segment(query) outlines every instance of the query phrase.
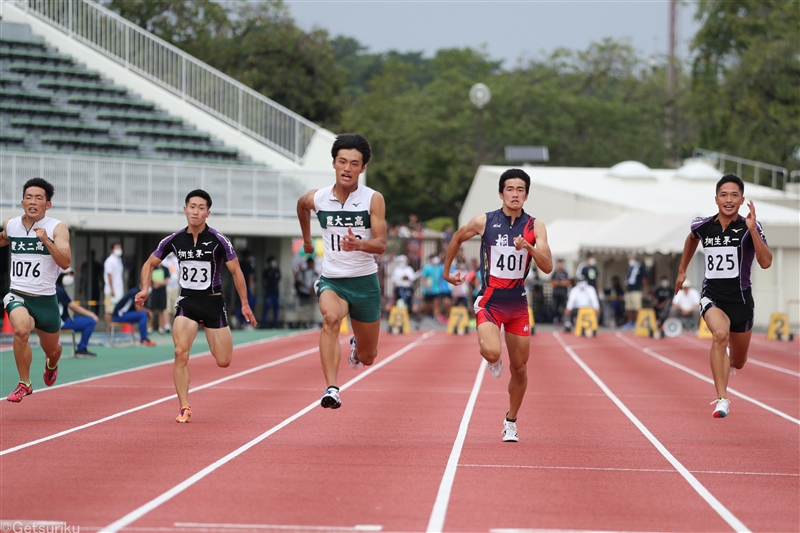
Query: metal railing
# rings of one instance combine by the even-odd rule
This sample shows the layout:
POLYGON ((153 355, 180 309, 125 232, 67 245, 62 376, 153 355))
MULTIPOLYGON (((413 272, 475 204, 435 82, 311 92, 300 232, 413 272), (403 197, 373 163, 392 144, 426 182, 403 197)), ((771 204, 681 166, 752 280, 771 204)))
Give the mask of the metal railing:
POLYGON ((264 218, 296 218, 296 200, 309 189, 329 185, 330 172, 295 170, 277 170, 264 167, 189 163, 81 156, 18 153, 0 150, 0 208, 19 208, 24 182, 33 177, 43 177, 55 186, 54 206, 61 210, 95 213, 143 214, 152 215, 182 215, 184 196, 190 190, 202 188, 212 196, 215 216, 249 219, 264 218))
POLYGON ((67 33, 71 37, 79 41, 227 123, 298 163, 302 162, 307 148, 314 134, 322 128, 228 76, 193 57, 107 9, 89 0, 7 0, 13 5, 67 33))
POLYGON ((743 165, 753 167, 753 183, 760 184, 760 171, 765 170, 771 173, 772 180, 771 183, 771 188, 778 188, 777 177, 779 173, 782 177, 781 184, 781 188, 785 188, 788 171, 786 168, 717 152, 698 148, 693 149, 693 157, 700 158, 716 163, 720 171, 725 173, 725 162, 735 163, 737 166, 736 174, 744 179, 742 173, 743 165))

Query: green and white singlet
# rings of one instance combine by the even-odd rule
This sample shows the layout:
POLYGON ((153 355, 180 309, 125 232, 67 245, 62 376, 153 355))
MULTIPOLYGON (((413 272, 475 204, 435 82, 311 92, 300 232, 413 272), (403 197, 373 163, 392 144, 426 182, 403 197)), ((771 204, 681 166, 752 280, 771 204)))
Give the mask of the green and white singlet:
POLYGON ((377 273, 378 268, 373 254, 359 251, 342 251, 341 240, 351 228, 357 238, 368 240, 372 238, 370 215, 371 198, 376 191, 360 183, 357 189, 351 193, 342 205, 333 193, 334 185, 318 190, 314 196, 314 209, 320 224, 324 245, 322 276, 329 278, 357 277, 377 273))
POLYGON ((6 227, 6 234, 10 240, 11 254, 11 277, 10 289, 34 295, 46 296, 55 295, 56 291, 56 281, 61 270, 54 260, 44 243, 40 241, 33 229, 39 227, 45 228, 48 237, 53 241, 55 227, 59 224, 59 220, 46 216, 41 220, 34 223, 30 230, 25 229, 21 216, 9 220, 6 227))

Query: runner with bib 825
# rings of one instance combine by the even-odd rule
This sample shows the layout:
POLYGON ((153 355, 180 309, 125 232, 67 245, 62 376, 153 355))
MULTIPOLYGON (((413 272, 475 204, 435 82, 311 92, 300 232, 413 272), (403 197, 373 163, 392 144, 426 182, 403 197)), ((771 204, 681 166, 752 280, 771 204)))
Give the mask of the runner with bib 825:
POLYGON ((744 203, 744 183, 737 175, 726 174, 717 182, 715 200, 718 207, 718 214, 708 217, 698 217, 691 223, 691 231, 686 240, 675 288, 675 295, 682 289, 686 276, 686 271, 698 245, 702 242, 705 255, 705 274, 700 301, 700 311, 713 337, 710 360, 717 397, 712 403, 717 405, 712 414, 716 419, 728 416, 730 402, 726 395, 728 380, 733 368, 742 369, 746 361, 752 332, 754 312, 754 303, 751 288, 751 276, 754 257, 763 269, 771 267, 772 257, 762 226, 756 219, 755 207, 752 201, 748 202, 749 212, 746 218, 738 214, 739 209, 744 203))

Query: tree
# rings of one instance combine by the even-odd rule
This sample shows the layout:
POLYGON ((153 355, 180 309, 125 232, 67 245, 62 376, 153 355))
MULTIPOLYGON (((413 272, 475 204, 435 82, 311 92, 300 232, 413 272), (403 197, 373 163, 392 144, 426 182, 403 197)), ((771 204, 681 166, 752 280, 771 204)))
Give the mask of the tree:
POLYGON ((701 147, 786 167, 790 170, 800 166, 797 156, 800 145, 800 41, 797 34, 800 23, 800 3, 775 0, 701 0, 698 5, 697 17, 703 23, 693 42, 693 49, 697 55, 692 68, 693 112, 700 126, 697 144, 701 147))

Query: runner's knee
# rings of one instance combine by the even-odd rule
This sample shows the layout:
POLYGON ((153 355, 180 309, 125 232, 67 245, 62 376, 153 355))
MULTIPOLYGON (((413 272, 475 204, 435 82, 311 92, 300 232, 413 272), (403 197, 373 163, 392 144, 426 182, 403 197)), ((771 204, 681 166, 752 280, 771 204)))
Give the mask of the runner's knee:
POLYGON ((176 348, 174 351, 175 361, 179 363, 186 364, 189 358, 189 351, 181 348, 176 348))
POLYGON ((729 336, 729 331, 725 330, 718 330, 713 333, 713 342, 716 344, 723 344, 726 346, 728 345, 730 334, 729 336))
POLYGON ((322 317, 323 321, 323 329, 330 330, 332 329, 338 331, 341 326, 342 318, 334 311, 329 310, 323 313, 322 317))

